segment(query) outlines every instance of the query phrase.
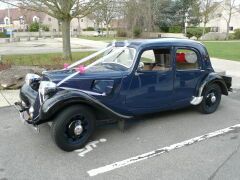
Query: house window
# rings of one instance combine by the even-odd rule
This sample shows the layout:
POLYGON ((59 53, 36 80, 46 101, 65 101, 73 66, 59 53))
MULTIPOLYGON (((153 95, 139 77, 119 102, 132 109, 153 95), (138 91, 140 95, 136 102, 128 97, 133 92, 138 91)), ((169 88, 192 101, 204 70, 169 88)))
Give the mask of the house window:
POLYGON ((48 18, 48 21, 51 22, 51 18, 48 18))
POLYGON ((152 49, 154 50, 150 50, 144 51, 141 57, 140 65, 142 70, 145 71, 169 71, 171 68, 171 60, 170 49, 152 49))
POLYGON ((228 30, 233 31, 234 28, 232 26, 228 28, 230 29, 228 30))
POLYGON ((210 31, 213 32, 219 32, 219 27, 211 27, 210 31))
POLYGON ((81 22, 85 21, 83 20, 85 19, 81 19, 81 22))
POLYGON ((39 22, 39 18, 36 16, 33 17, 33 22, 39 22))
POLYGON ((4 18, 4 23, 5 25, 9 25, 10 23, 10 19, 7 17, 4 18))
POLYGON ((178 49, 176 53, 176 66, 177 70, 186 70, 195 69, 199 69, 198 56, 196 52, 192 50, 188 49, 178 49))

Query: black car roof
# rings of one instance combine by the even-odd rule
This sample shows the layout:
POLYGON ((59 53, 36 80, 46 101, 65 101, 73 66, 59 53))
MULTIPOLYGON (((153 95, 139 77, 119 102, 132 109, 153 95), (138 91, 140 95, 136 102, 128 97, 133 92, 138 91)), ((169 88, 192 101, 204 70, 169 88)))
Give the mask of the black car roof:
POLYGON ((137 39, 125 41, 126 42, 121 41, 121 42, 117 42, 117 44, 119 43, 120 46, 125 44, 128 43, 130 44, 130 46, 138 47, 142 47, 142 48, 150 46, 162 46, 160 45, 169 46, 191 46, 197 48, 202 47, 203 45, 203 44, 197 41, 187 39, 175 38, 159 38, 157 39, 137 39))

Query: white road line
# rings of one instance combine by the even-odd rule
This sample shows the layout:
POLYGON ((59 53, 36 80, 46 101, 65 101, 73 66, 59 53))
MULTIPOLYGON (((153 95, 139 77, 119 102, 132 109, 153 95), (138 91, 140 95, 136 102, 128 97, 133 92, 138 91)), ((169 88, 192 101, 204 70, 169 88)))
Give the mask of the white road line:
POLYGON ((195 143, 215 137, 224 135, 225 134, 233 132, 240 131, 240 124, 239 124, 223 129, 200 136, 194 138, 178 143, 159 149, 146 153, 133 157, 120 161, 101 167, 94 169, 88 171, 89 176, 96 176, 96 175, 111 171, 118 168, 123 167, 128 165, 133 164, 140 161, 148 159, 173 150, 178 149, 185 146, 194 144, 195 143))

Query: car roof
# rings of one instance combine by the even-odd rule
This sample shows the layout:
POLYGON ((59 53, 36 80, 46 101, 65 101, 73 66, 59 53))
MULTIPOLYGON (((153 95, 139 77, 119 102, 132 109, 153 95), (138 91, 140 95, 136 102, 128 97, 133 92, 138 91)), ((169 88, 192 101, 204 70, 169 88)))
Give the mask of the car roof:
POLYGON ((130 40, 123 42, 124 41, 118 42, 117 41, 117 45, 119 43, 120 46, 125 44, 128 43, 129 43, 129 46, 134 46, 136 48, 140 47, 142 48, 150 46, 162 46, 160 45, 167 46, 191 46, 197 48, 204 46, 203 45, 203 44, 197 41, 187 39, 177 38, 160 38, 156 39, 138 39, 130 40))

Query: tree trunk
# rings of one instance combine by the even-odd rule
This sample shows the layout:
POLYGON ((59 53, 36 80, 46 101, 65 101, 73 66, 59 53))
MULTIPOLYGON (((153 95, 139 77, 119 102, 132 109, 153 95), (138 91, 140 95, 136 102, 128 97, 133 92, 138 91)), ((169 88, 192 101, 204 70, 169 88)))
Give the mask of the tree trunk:
POLYGON ((80 18, 78 16, 78 37, 80 37, 81 31, 80 18))
POLYGON ((227 25, 226 38, 227 41, 229 38, 229 28, 230 24, 228 20, 227 25))
POLYGON ((203 37, 205 35, 206 23, 205 21, 204 24, 202 35, 203 37))
POLYGON ((108 23, 106 27, 107 32, 106 36, 109 37, 109 30, 108 23))
POLYGON ((65 18, 67 19, 63 19, 62 22, 62 31, 63 47, 63 56, 64 60, 72 60, 71 46, 70 39, 70 25, 71 19, 69 18, 65 18))

